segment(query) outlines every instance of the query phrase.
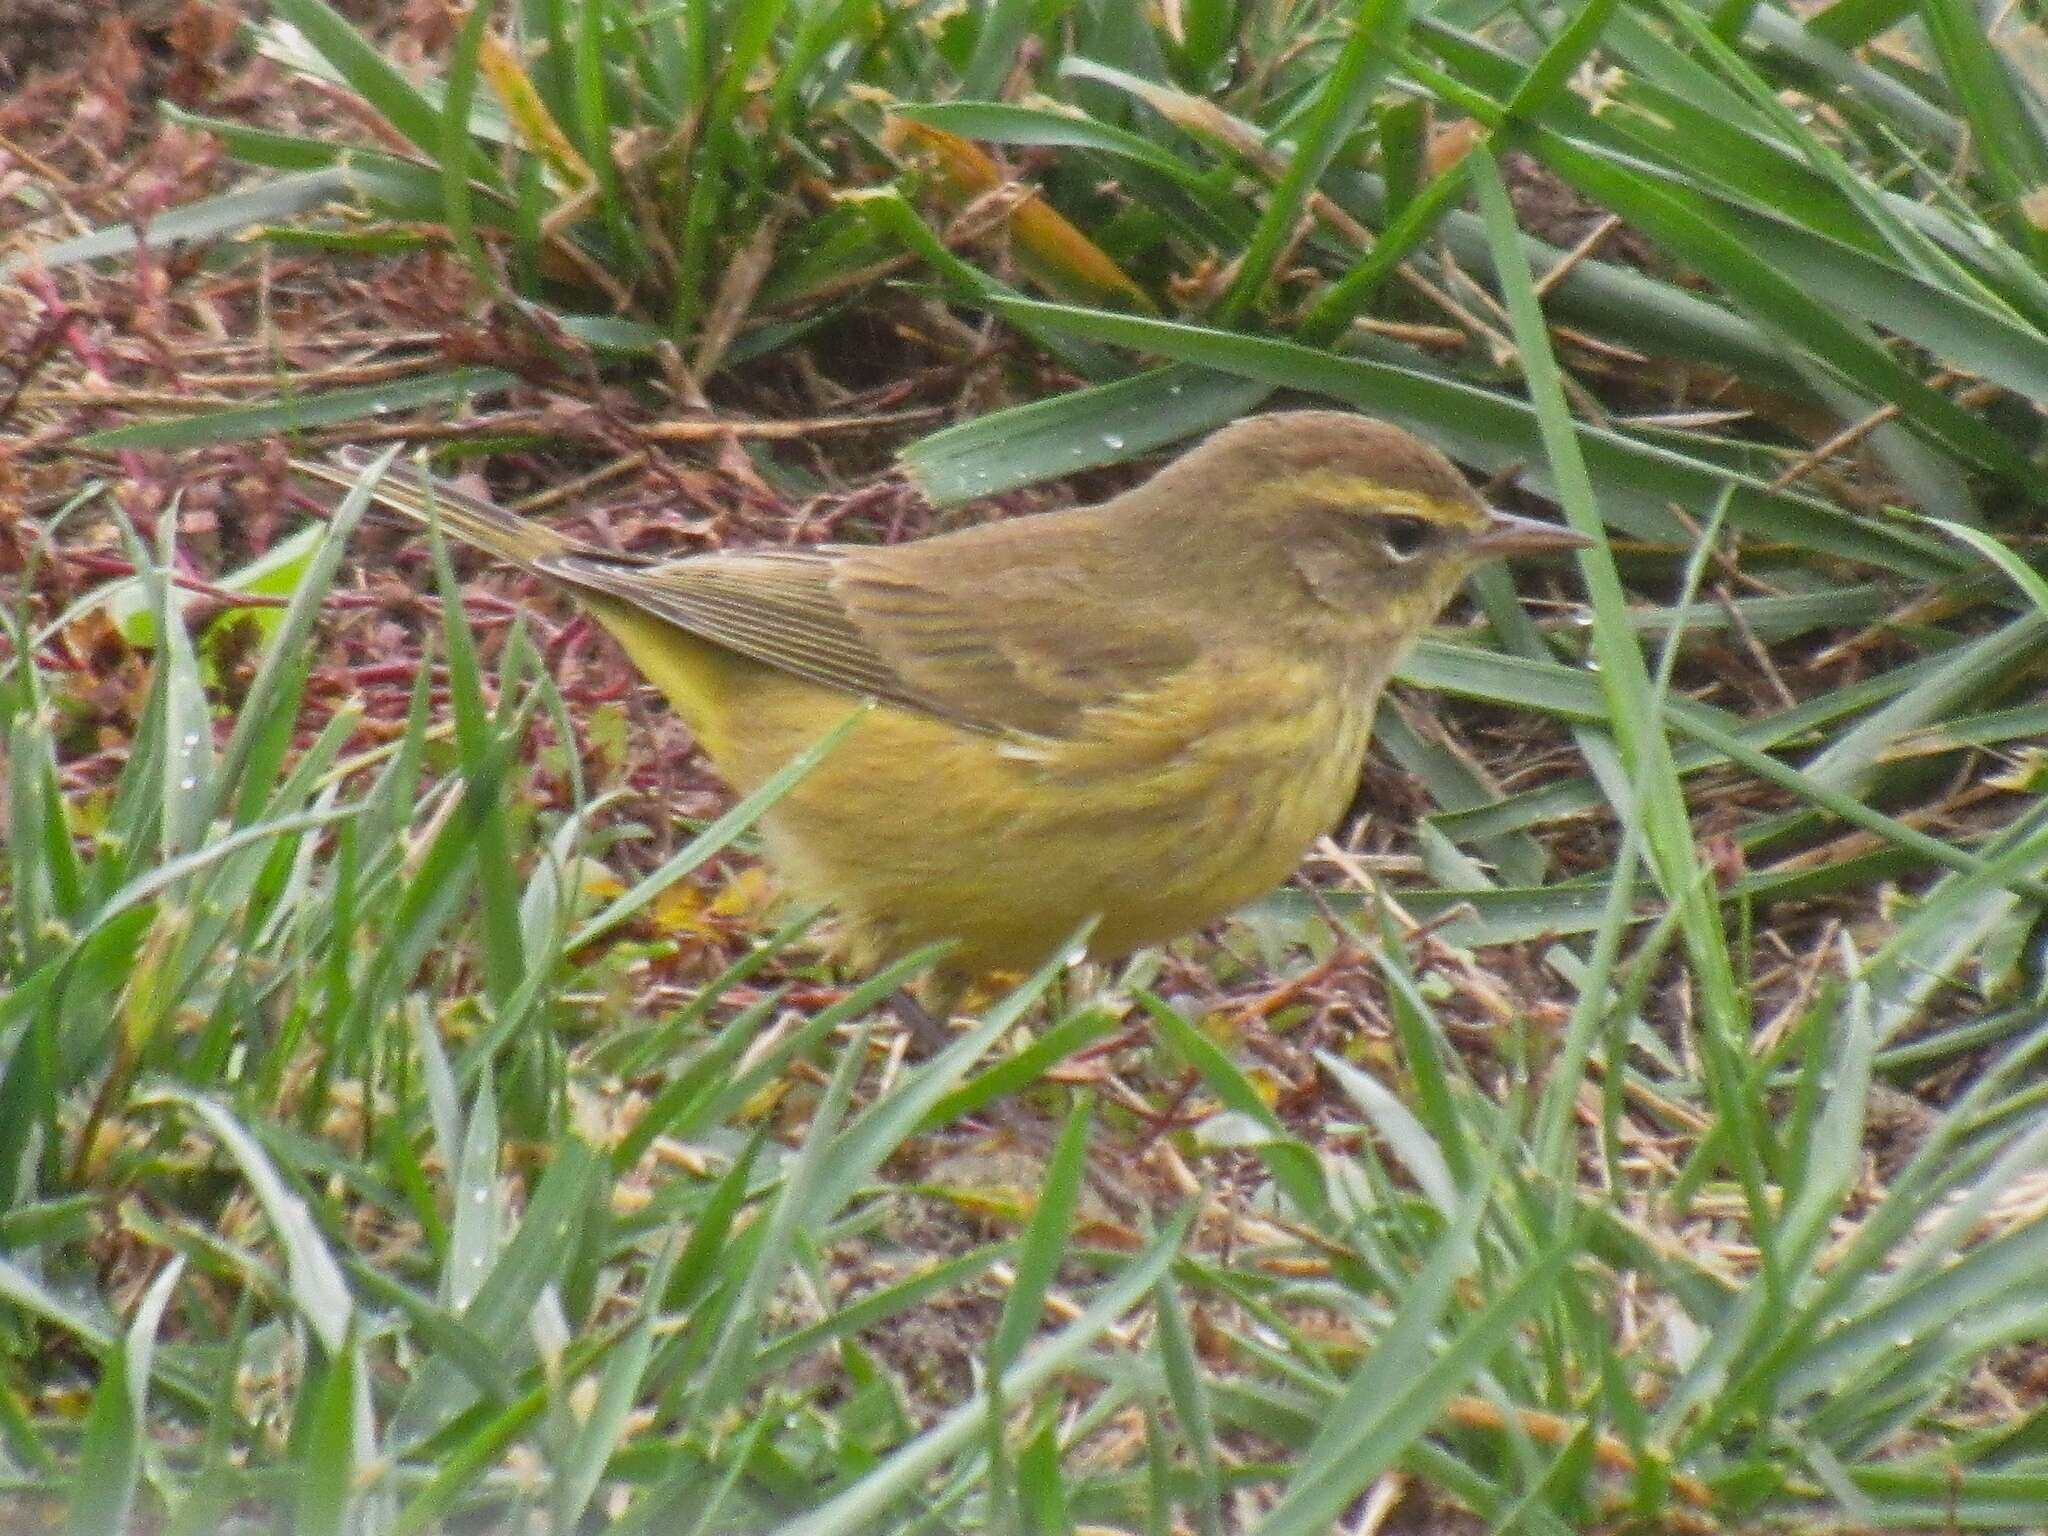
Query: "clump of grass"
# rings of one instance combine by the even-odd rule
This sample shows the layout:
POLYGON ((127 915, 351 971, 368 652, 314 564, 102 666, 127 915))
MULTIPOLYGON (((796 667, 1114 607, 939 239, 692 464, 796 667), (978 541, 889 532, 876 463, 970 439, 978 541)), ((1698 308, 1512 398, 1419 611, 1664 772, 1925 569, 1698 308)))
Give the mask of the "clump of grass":
MULTIPOLYGON (((487 665, 442 564, 434 651, 401 728, 372 743, 346 702, 316 732, 304 716, 315 628, 365 497, 255 573, 228 573, 271 629, 232 706, 176 571, 173 518, 111 596, 152 662, 146 706, 100 796, 67 790, 65 627, 33 572, 9 614, 7 927, 0 939, 0 1478, 83 1533, 134 1521, 200 1532, 281 1509, 305 1529, 1324 1529, 1399 1501, 1540 1528, 2028 1527, 2048 1485, 2039 1383, 2047 605, 2030 522, 2048 400, 2047 164, 2025 43, 1960 2, 1829 7, 478 6, 423 85, 315 0, 281 0, 257 43, 384 125, 349 142, 211 124, 272 180, 157 222, 158 242, 262 226, 273 251, 448 252, 520 341, 345 386, 113 427, 86 452, 213 451, 248 436, 417 431, 448 400, 505 402, 602 378, 693 442, 779 441, 760 421, 804 397, 810 434, 903 431, 872 392, 821 426, 837 331, 881 312, 945 366, 905 371, 911 401, 975 416, 907 447, 916 485, 941 505, 1125 462, 1287 392, 1334 399, 1414 426, 1604 539, 1531 614, 1503 575, 1477 586, 1475 624, 1423 647, 1410 680, 1539 723, 1552 768, 1389 718, 1382 748, 1439 806, 1404 844, 1422 872, 1392 895, 1426 939, 1373 904, 1277 901, 1242 934, 1287 965, 1343 940, 1353 1014, 1387 1040, 1311 1057, 1311 1108, 1138 970, 1110 997, 1047 1009, 1034 1042, 1012 1032, 1056 978, 1035 977, 933 1061, 908 1067, 872 1007, 915 963, 844 989, 789 954, 795 923, 667 1011, 591 1027, 661 941, 629 926, 746 826, 759 798, 642 869, 523 622, 487 665), (1055 1127, 998 1223, 894 1253, 906 1212, 947 1208, 922 1174, 998 1098, 1055 1127), (947 1307, 970 1389, 934 1385, 902 1343, 947 1307), (1516 1046, 1475 1053, 1453 976, 1475 974, 1516 1046), (522 810, 538 726, 554 736, 567 807, 522 810), (1567 241, 1532 234, 1531 185, 1593 206, 1567 241), (1083 1173, 1157 1145, 1105 1214, 1083 1173), (1518 943, 1541 997, 1471 953, 1518 943), (1886 1083, 1918 1092, 1905 1130, 1886 1129, 1886 1083)), ((435 425, 463 451, 534 446, 559 429, 545 411, 435 425)), ((800 495, 792 459, 726 465, 800 495)), ((131 232, 67 243, 52 260, 102 260, 131 232)))
MULTIPOLYGON (((1586 959, 1557 950, 1579 998, 1548 1056, 1492 1085, 1475 1076, 1389 922, 1377 948, 1401 1063, 1394 1087, 1327 1053, 1328 1121, 1309 1137, 1193 1018, 1140 991, 1156 1059, 1119 1077, 1194 1111, 1174 1140, 1232 1199, 1201 1198, 1123 1253, 1090 1248, 1084 1168, 1128 1139, 1087 1092, 1045 1080, 1116 1023, 1092 1002, 988 1057, 1056 978, 1035 976, 938 1057, 906 1072, 876 1048, 874 1006, 927 960, 916 956, 806 1014, 745 986, 790 934, 744 957, 671 1018, 573 1040, 556 1026, 615 959, 598 939, 732 836, 778 784, 601 909, 573 875, 595 856, 593 818, 503 822, 521 738, 551 687, 516 634, 489 678, 452 600, 440 638, 457 727, 438 754, 425 702, 385 750, 346 759, 346 718, 286 759, 312 625, 367 495, 355 492, 315 548, 224 742, 161 560, 139 547, 158 657, 148 712, 103 824, 83 844, 61 791, 34 647, 22 646, 4 692, 16 812, 2 1108, 20 1195, 6 1218, 12 1496, 71 1488, 70 1528, 208 1530, 288 1509, 295 1528, 420 1530, 523 1519, 816 1532, 1081 1521, 1313 1532, 1414 1482, 1492 1522, 1535 1509, 1568 1529, 1625 1518, 1668 1530, 1845 1511, 1875 1525, 2019 1525, 2043 1487, 2020 1420, 1985 1410, 1977 1378, 2041 1328, 2032 1176, 2043 1131, 2030 1080, 2048 1032, 2037 1014, 2005 1020, 1994 1056, 1881 1186, 1867 1176, 1868 1089, 1889 1064, 1942 1042, 1899 1043, 1926 956, 2043 846, 2036 826, 1982 873, 1949 876, 1872 956, 1842 941, 1839 982, 1719 1079, 1710 1057, 1750 1039, 1750 1017, 1701 1019, 1702 1085, 1658 1070, 1638 1012, 1659 959, 1698 918, 1678 905, 1631 951, 1629 891, 1655 831, 1628 839, 1586 959), (924 1197, 887 1173, 912 1142, 1024 1090, 1063 1121, 1014 1233, 886 1266, 891 1214, 924 1197), (947 1408, 908 1399, 886 1360, 891 1329, 994 1283, 1001 1304, 970 1351, 982 1387, 947 1408), (1717 1182, 1746 1126, 1755 1188, 1717 1182), (650 1092, 607 1130, 623 1070, 650 1092), (877 1280, 851 1296, 833 1283, 852 1254, 877 1280)), ((1659 710, 1674 642, 1644 704, 1659 710)))

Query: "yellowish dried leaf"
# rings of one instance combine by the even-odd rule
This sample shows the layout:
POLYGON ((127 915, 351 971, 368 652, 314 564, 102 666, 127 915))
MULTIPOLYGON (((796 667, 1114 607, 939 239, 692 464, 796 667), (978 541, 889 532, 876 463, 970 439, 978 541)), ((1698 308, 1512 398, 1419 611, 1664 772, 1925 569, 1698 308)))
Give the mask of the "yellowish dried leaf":
POLYGON ((479 67, 497 95, 524 144, 576 187, 587 186, 594 180, 593 172, 555 121, 515 53, 487 30, 480 41, 479 67))
POLYGON ((711 926, 705 919, 711 903, 702 888, 691 881, 677 881, 657 895, 647 908, 648 920, 656 930, 667 935, 700 935, 709 931, 711 926))
MULTIPOLYGON (((1020 200, 1007 219, 1019 255, 1035 280, 1053 292, 1071 296, 1076 288, 1095 295, 1113 293, 1147 313, 1155 311, 1149 296, 1098 246, 1034 191, 1020 200)), ((952 206, 961 207, 1005 184, 1002 171, 993 158, 973 142, 941 129, 908 119, 892 118, 884 139, 894 150, 913 145, 935 169, 937 190, 952 206)))

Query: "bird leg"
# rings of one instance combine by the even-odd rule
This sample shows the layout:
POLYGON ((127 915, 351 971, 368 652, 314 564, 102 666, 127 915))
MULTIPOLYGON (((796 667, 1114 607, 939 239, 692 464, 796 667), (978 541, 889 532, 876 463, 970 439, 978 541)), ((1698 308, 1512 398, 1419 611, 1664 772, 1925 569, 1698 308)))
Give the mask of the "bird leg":
POLYGON ((950 1021, 971 986, 971 978, 944 966, 889 995, 889 1008, 909 1031, 922 1056, 935 1055, 953 1040, 950 1021))
POLYGON ((909 987, 896 989, 888 998, 888 1007, 909 1032, 919 1054, 925 1056, 935 1055, 949 1042, 951 1037, 944 1019, 934 1014, 909 987))

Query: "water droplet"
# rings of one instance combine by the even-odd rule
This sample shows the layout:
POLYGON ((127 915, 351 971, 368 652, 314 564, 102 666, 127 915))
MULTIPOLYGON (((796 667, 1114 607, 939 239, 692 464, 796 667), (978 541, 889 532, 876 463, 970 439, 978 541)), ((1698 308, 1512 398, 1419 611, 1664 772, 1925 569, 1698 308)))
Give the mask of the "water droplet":
POLYGON ((1594 672, 1600 671, 1601 667, 1599 659, 1593 656, 1588 656, 1583 663, 1586 670, 1594 672))
POLYGON ((197 732, 187 732, 182 739, 182 745, 188 751, 195 748, 199 742, 200 738, 197 732))
POLYGON ((1179 383, 1175 383, 1169 386, 1169 396, 1177 397, 1183 394, 1185 386, 1179 383))
POLYGON ((1105 446, 1113 450, 1121 450, 1125 445, 1125 439, 1118 434, 1104 434, 1102 440, 1105 446))
POLYGON ((1590 610, 1582 610, 1574 615, 1573 622, 1577 627, 1589 629, 1595 625, 1595 618, 1590 610))
POLYGON ((195 776, 187 775, 180 779, 179 786, 180 790, 189 791, 196 788, 197 780, 195 776))
POLYGON ((473 1201, 480 1205, 486 1203, 489 1197, 488 1191, 483 1188, 479 1188, 473 1191, 472 1196, 473 1201))

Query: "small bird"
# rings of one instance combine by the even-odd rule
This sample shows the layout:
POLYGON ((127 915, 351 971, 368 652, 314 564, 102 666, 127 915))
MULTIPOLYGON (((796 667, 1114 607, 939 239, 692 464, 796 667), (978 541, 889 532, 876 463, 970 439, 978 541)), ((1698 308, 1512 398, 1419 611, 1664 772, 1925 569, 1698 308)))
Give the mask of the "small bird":
POLYGON ((1404 429, 1356 414, 1310 410, 1262 414, 1224 428, 1137 487, 1099 504, 1003 521, 902 544, 723 551, 663 559, 611 552, 446 488, 380 498, 421 522, 436 514, 446 532, 571 590, 675 708, 727 782, 748 792, 871 700, 872 711, 762 819, 769 856, 795 891, 836 906, 854 962, 868 966, 937 940, 957 943, 927 994, 948 1011, 973 980, 1042 963, 1093 917, 1089 953, 1108 959, 1198 928, 1280 884, 1353 798, 1380 694, 1403 654, 1480 561, 1509 553, 1570 550, 1589 541, 1565 528, 1490 510, 1441 453, 1404 429))

